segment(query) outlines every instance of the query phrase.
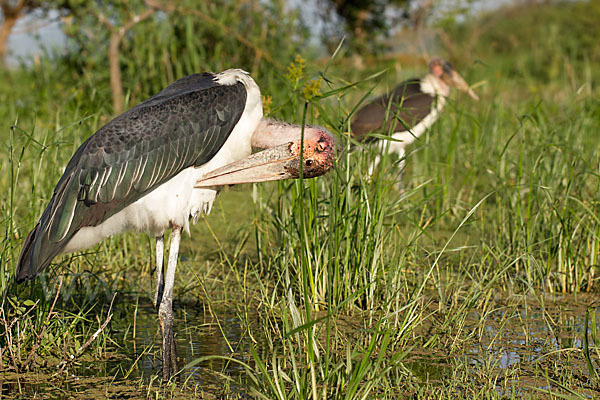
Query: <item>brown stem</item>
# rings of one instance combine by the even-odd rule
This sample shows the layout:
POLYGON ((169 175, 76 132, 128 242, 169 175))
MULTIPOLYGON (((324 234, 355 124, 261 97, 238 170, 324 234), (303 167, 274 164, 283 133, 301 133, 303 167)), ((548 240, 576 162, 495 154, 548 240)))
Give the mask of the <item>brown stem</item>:
POLYGON ((4 65, 6 62, 6 57, 8 37, 9 37, 12 29, 16 23, 17 19, 15 18, 11 18, 5 15, 4 19, 0 28, 0 59, 4 65))
POLYGON ((109 62, 110 84, 112 94, 113 110, 113 114, 121 114, 124 110, 122 76, 119 59, 120 59, 120 45, 123 38, 128 31, 134 27, 137 23, 141 22, 149 17, 155 12, 155 8, 149 8, 142 13, 134 16, 117 29, 100 11, 96 15, 99 21, 106 26, 110 34, 109 41, 109 50, 108 54, 109 62))
POLYGON ((114 27, 110 22, 106 16, 101 12, 96 12, 96 16, 99 21, 112 33, 114 29, 114 27))
POLYGON ((54 313, 54 308, 58 299, 63 282, 63 278, 61 275, 57 288, 55 297, 47 315, 45 322, 41 331, 37 338, 35 345, 31 349, 27 358, 23 364, 27 370, 31 368, 37 356, 37 351, 40 346, 42 342, 43 337, 46 330, 49 325, 50 319, 54 313))
POLYGON ((115 298, 116 298, 116 291, 113 295, 108 311, 106 319, 93 335, 89 337, 87 341, 77 350, 75 354, 71 355, 59 363, 57 372, 55 372, 53 376, 60 374, 76 359, 86 350, 106 327, 112 318, 112 309, 115 298))
POLYGON ((149 17, 155 12, 155 8, 147 8, 143 13, 136 15, 133 17, 122 26, 119 30, 119 34, 123 37, 127 31, 128 31, 135 25, 140 22, 141 22, 149 17))
POLYGON ((6 61, 6 55, 8 48, 8 39, 14 26, 19 18, 21 17, 21 13, 26 4, 25 0, 19 0, 15 6, 11 8, 6 0, 2 0, 0 3, 0 7, 3 13, 3 21, 0 30, 0 61, 5 67, 6 61))
POLYGON ((110 36, 108 58, 109 56, 110 85, 112 94, 113 110, 113 114, 121 114, 124 108, 123 101, 122 75, 121 73, 119 61, 120 55, 120 48, 121 36, 117 33, 111 30, 110 36))

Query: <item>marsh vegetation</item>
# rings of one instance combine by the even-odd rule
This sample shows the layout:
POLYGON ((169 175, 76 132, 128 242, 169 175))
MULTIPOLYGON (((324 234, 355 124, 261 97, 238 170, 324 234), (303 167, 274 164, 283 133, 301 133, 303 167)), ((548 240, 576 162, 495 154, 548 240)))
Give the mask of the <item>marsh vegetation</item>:
POLYGON ((439 20, 450 61, 482 98, 477 104, 463 96, 452 96, 443 116, 409 151, 403 191, 394 189, 398 160, 385 156, 374 180, 366 173, 377 149, 350 142, 348 121, 363 101, 392 88, 399 79, 423 73, 425 65, 419 57, 365 56, 357 69, 355 55, 343 45, 325 57, 311 47, 310 32, 300 26, 296 16, 269 3, 259 25, 255 9, 202 10, 225 26, 240 26, 253 48, 188 13, 161 14, 138 25, 121 45, 121 65, 127 108, 146 98, 176 78, 203 70, 219 71, 232 66, 247 68, 261 87, 266 113, 276 118, 326 126, 336 134, 343 148, 336 170, 318 179, 225 188, 211 214, 197 223, 183 241, 175 289, 176 337, 182 372, 168 383, 159 380, 160 335, 152 305, 154 240, 133 232, 115 237, 86 252, 61 257, 36 281, 17 286, 11 279, 22 242, 44 208, 67 161, 81 142, 112 118, 111 93, 103 53, 84 48, 64 55, 50 54, 20 68, 0 70, 0 169, 0 225, 5 235, 0 243, 0 285, 6 295, 0 314, 0 384, 3 395, 19 398, 44 397, 343 399, 376 398, 593 398, 600 395, 600 328, 598 322, 600 235, 600 158, 598 150, 600 121, 600 49, 598 45, 600 6, 595 2, 572 2, 495 10, 467 23, 439 20))

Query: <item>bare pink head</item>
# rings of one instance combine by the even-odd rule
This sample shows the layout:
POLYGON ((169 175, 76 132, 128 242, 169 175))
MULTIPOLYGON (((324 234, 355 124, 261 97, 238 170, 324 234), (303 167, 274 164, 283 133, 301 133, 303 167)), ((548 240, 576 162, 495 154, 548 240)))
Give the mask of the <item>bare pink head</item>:
POLYGON ((305 126, 303 130, 301 126, 267 119, 263 119, 252 136, 252 147, 267 149, 246 158, 213 171, 197 182, 196 187, 202 187, 300 178, 300 163, 302 155, 302 176, 307 179, 322 175, 333 167, 337 154, 337 148, 334 136, 325 128, 313 126, 305 126), (303 144, 301 153, 301 143, 303 144))
POLYGON ((457 73, 449 62, 437 57, 431 60, 429 64, 430 73, 450 87, 453 87, 465 92, 475 100, 479 100, 477 94, 472 90, 464 79, 457 73))

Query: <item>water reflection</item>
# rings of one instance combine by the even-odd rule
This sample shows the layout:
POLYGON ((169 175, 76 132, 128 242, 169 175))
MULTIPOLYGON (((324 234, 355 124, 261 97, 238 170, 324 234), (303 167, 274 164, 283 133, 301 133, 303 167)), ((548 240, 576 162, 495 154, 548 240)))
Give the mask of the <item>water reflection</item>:
MULTIPOLYGON (((542 361, 548 354, 562 350, 577 349, 582 349, 584 344, 583 340, 585 327, 585 309, 571 310, 564 310, 559 307, 548 308, 536 307, 531 307, 513 311, 499 310, 485 316, 486 323, 477 346, 472 346, 467 350, 472 363, 485 364, 490 356, 495 358, 499 368, 508 368, 518 363, 525 362, 529 363, 542 361)), ((474 320, 484 317, 474 311, 473 316, 474 320)))
MULTIPOLYGON (((530 372, 532 365, 540 365, 559 354, 568 356, 568 368, 575 368, 583 374, 589 376, 582 354, 586 306, 567 308, 568 301, 552 307, 525 305, 502 306, 491 312, 472 311, 468 316, 460 333, 450 332, 451 340, 461 340, 468 345, 459 345, 447 354, 442 354, 444 346, 435 346, 436 354, 433 349, 413 349, 402 364, 422 382, 446 382, 459 371, 474 379, 487 371, 504 376, 503 386, 496 389, 503 395, 521 395, 518 382, 520 375, 511 375, 510 370, 526 365, 530 372)), ((44 375, 31 377, 0 375, 1 395, 32 398, 41 393, 43 398, 62 398, 64 393, 83 393, 84 398, 95 398, 91 390, 119 390, 118 398, 138 398, 141 385, 134 382, 152 382, 161 372, 161 338, 157 314, 148 298, 135 295, 121 295, 113 310, 114 314, 108 334, 107 352, 95 359, 88 355, 70 369, 70 378, 57 382, 44 375)), ((249 350, 251 345, 260 350, 262 346, 249 336, 248 327, 257 332, 263 331, 256 313, 243 313, 249 317, 240 318, 235 307, 223 303, 209 306, 201 301, 191 302, 178 302, 174 303, 177 353, 180 368, 199 358, 209 356, 226 356, 253 365, 249 350)), ((241 395, 245 389, 232 383, 246 375, 241 365, 219 358, 211 358, 180 372, 180 381, 217 395, 224 392, 222 375, 230 377, 227 390, 241 395)), ((547 387, 545 382, 532 380, 528 385, 540 388, 547 387)), ((270 359, 270 354, 262 354, 263 359, 270 359)), ((424 323, 436 322, 432 318, 424 323)))
MULTIPOLYGON (((529 366, 546 362, 549 357, 559 354, 575 354, 577 357, 569 357, 569 364, 589 377, 589 372, 580 351, 584 346, 584 340, 586 307, 570 300, 563 303, 559 301, 551 305, 539 306, 523 305, 501 308, 493 312, 484 314, 473 310, 466 319, 467 336, 474 337, 460 355, 455 350, 451 356, 418 354, 405 363, 414 375, 423 380, 442 380, 451 377, 458 360, 464 360, 477 371, 484 367, 488 370, 505 370, 525 364, 529 366)), ((588 326, 588 333, 591 342, 591 328, 588 326)), ((598 308, 589 311, 598 312, 598 308)), ((423 354, 428 350, 422 349, 423 354)))
MULTIPOLYGON (((237 315, 229 307, 222 310, 213 310, 213 314, 207 312, 207 307, 201 303, 180 303, 176 302, 174 306, 178 367, 182 368, 193 361, 206 356, 222 356, 231 357, 246 363, 251 362, 246 348, 251 340, 237 315)), ((132 377, 148 377, 159 373, 162 364, 161 345, 161 338, 156 311, 149 305, 138 308, 135 323, 135 338, 131 332, 130 340, 126 340, 128 356, 126 360, 118 362, 122 370, 129 370, 133 367, 132 377), (131 365, 133 359, 135 364, 131 365)), ((214 372, 224 374, 235 378, 243 372, 243 368, 237 363, 220 358, 203 361, 183 370, 180 374, 180 379, 190 384, 205 385, 218 385, 214 372)), ((125 335, 133 330, 130 320, 123 320, 113 326, 113 336, 125 335)))

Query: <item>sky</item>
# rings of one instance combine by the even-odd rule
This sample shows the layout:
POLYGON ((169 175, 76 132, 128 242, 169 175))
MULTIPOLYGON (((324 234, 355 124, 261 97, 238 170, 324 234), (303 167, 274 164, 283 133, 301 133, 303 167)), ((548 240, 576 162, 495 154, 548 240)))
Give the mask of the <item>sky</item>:
POLYGON ((66 47, 67 39, 60 27, 60 21, 58 18, 58 12, 50 13, 48 18, 43 19, 33 16, 29 16, 19 19, 10 36, 8 44, 9 51, 8 64, 15 65, 20 60, 30 63, 34 55, 42 52, 44 48, 54 48, 63 49, 66 47))

